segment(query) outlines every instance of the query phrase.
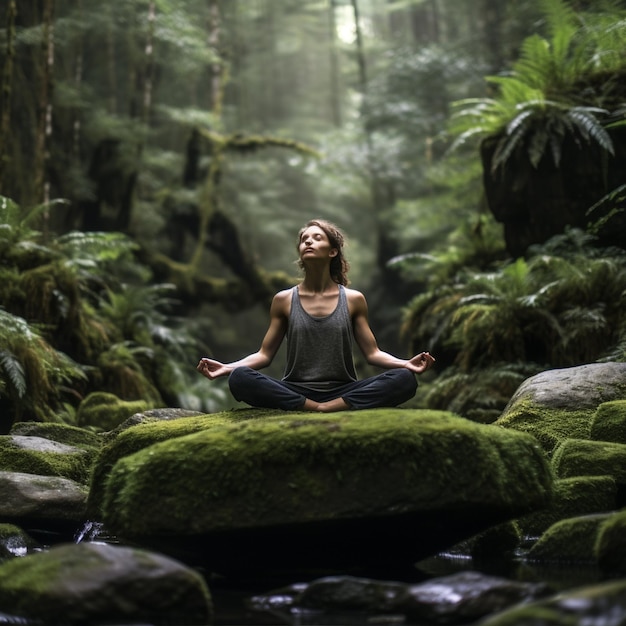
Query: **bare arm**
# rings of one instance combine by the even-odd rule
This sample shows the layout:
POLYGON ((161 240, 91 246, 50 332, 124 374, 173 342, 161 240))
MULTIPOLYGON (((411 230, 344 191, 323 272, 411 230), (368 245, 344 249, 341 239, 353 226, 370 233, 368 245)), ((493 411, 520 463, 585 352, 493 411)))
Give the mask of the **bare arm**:
POLYGON ((428 352, 422 352, 409 359, 401 359, 380 349, 369 324, 367 303, 362 293, 351 289, 348 294, 350 310, 353 321, 355 339, 367 362, 372 365, 386 369, 401 368, 406 368, 417 374, 421 374, 433 364, 435 360, 428 352))
POLYGON ((274 296, 270 310, 270 322, 260 348, 258 351, 231 363, 225 363, 209 358, 202 358, 198 364, 197 370, 209 379, 213 379, 230 374, 236 367, 245 366, 258 370, 268 366, 272 361, 281 344, 287 329, 289 299, 290 289, 279 293, 274 296))

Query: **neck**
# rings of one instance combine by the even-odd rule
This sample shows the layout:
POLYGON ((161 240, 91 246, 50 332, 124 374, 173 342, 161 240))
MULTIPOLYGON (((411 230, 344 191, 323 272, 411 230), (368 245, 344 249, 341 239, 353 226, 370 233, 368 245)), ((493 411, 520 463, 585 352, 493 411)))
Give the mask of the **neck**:
POLYGON ((324 292, 336 289, 337 284, 331 277, 326 267, 324 271, 315 271, 311 268, 307 268, 301 285, 307 292, 318 293, 324 293, 324 292))

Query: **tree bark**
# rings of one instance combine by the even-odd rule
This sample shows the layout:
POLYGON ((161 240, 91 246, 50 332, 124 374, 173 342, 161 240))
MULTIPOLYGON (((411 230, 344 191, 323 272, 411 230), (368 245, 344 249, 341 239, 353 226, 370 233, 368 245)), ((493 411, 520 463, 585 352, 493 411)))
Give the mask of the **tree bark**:
POLYGON ((15 55, 15 22, 17 11, 16 0, 10 0, 7 7, 6 18, 6 29, 7 37, 5 54, 6 54, 2 75, 2 88, 0 96, 0 109, 1 113, 0 124, 0 189, 2 188, 2 184, 5 165, 5 161, 8 157, 7 152, 7 145, 11 124, 11 112, 13 81, 13 75, 15 55))

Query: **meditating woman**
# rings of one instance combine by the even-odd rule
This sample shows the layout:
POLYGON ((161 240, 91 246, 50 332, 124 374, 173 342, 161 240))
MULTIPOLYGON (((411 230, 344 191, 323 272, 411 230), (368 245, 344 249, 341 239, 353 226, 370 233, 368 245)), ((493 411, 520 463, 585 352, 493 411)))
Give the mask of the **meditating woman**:
POLYGON ((308 222, 299 232, 298 241, 299 264, 305 273, 302 282, 290 289, 281 291, 274 296, 270 310, 270 323, 259 350, 237 361, 226 364, 210 358, 202 358, 196 369, 210 380, 228 375, 230 390, 235 399, 256 407, 323 412, 396 406, 414 397, 417 387, 416 374, 421 374, 435 362, 429 352, 422 352, 406 361, 380 349, 369 324, 367 302, 362 293, 348 287, 347 273, 349 266, 343 254, 344 236, 334 224, 317 218, 308 222), (383 373, 361 380, 357 379, 353 358, 354 340, 369 364, 386 369, 383 373), (287 340, 286 365, 282 379, 276 379, 259 372, 272 362, 285 336, 287 340))

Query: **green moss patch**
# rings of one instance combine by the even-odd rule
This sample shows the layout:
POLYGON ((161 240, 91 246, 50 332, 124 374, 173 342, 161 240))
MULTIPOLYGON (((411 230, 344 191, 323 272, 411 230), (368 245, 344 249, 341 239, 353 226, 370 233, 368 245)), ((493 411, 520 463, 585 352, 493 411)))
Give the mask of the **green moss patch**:
POLYGON ((63 444, 36 437, 24 437, 9 435, 0 437, 0 470, 5 471, 47 476, 55 476, 68 478, 84 485, 88 482, 95 453, 63 444))
POLYGON ((123 430, 116 436, 103 446, 94 464, 88 506, 88 510, 92 516, 99 517, 101 513, 101 507, 106 481, 112 468, 118 460, 157 443, 184 436, 215 427, 237 422, 265 418, 272 415, 276 415, 276 411, 253 409, 244 409, 213 414, 185 417, 173 420, 162 420, 154 418, 147 418, 144 422, 123 430))
POLYGON ((595 547, 597 560, 602 571, 607 574, 613 576, 617 575, 622 576, 626 575, 626 511, 621 511, 611 516, 602 526, 598 533, 597 542, 595 547))
POLYGON ((626 400, 616 400, 601 404, 598 408, 591 424, 591 428, 590 437, 595 440, 607 441, 626 444, 626 400))
POLYGON ((564 441, 555 451, 552 460, 552 464, 556 477, 563 478, 578 476, 613 476, 619 489, 623 489, 626 485, 626 445, 617 443, 574 439, 564 441))
POLYGON ((564 563, 594 563, 596 559, 595 547, 599 529, 611 517, 612 513, 606 513, 579 517, 561 520, 549 528, 530 549, 528 553, 529 560, 564 563))
POLYGON ((614 510, 617 505, 617 491, 615 479, 611 476, 576 476, 571 478, 557 479, 554 483, 554 497, 550 506, 545 510, 534 512, 518 520, 521 532, 527 536, 535 537, 540 535, 557 522, 566 518, 575 517, 596 513, 602 513, 614 510))
POLYGON ((591 409, 571 410, 560 408, 551 408, 533 402, 529 398, 518 402, 498 420, 494 424, 508 429, 512 429, 531 434, 537 439, 545 450, 550 453, 564 440, 573 438, 582 439, 589 439, 591 430, 591 423, 595 411, 591 409))

